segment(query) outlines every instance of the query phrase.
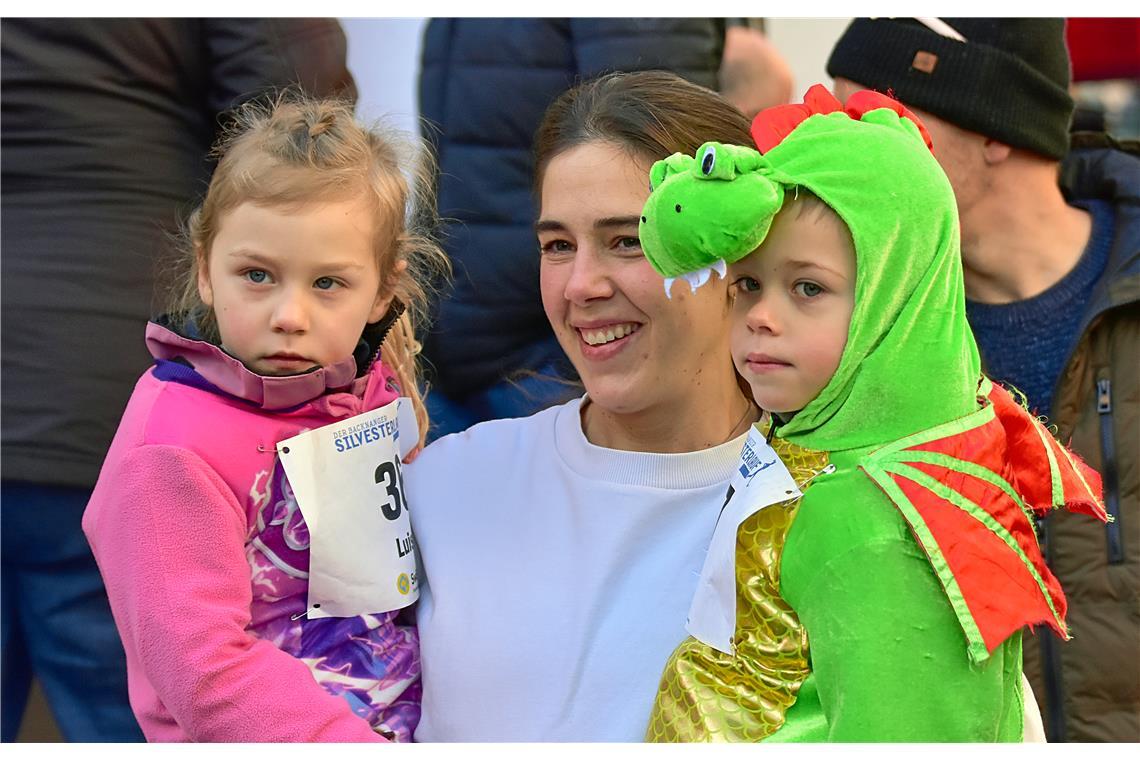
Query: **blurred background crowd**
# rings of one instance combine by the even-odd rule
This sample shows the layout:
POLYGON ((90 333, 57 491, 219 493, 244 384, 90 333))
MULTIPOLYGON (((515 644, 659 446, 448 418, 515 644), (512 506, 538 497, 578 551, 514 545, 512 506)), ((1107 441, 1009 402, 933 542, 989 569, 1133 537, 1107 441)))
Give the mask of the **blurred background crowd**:
MULTIPOLYGON (((127 702, 123 655, 93 559, 80 530, 80 517, 134 382, 151 361, 143 342, 143 326, 161 300, 172 233, 205 189, 211 168, 209 149, 226 123, 226 111, 251 98, 289 86, 355 101, 358 115, 385 121, 428 140, 440 162, 437 187, 442 239, 454 264, 454 282, 441 283, 432 325, 421 336, 433 423, 429 440, 486 419, 525 415, 582 393, 541 309, 533 219, 531 139, 546 106, 572 83, 609 71, 666 68, 722 93, 749 118, 763 108, 797 100, 812 83, 832 84, 828 60, 852 19, 159 19, 4 19, 0 25, 2 56, 2 334, 3 740, 141 741, 127 702)), ((1065 32, 1071 64, 1072 131, 1110 134, 1118 140, 1140 139, 1140 19, 1069 19, 1065 32)), ((1051 738, 1107 738, 1064 732, 1065 715, 1052 715, 1051 738)), ((1133 587, 1131 642, 1139 645, 1140 611, 1133 587)))

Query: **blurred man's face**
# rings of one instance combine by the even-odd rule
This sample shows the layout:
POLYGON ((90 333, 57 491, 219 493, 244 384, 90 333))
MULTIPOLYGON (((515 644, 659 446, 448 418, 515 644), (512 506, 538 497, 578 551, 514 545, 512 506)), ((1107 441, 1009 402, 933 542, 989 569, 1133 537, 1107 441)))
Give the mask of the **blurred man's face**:
MULTIPOLYGON (((955 193, 960 217, 965 218, 968 210, 981 201, 986 183, 984 171, 986 167, 983 152, 986 138, 982 135, 962 129, 934 115, 904 103, 912 111, 922 120, 932 138, 934 154, 947 176, 955 193)), ((833 90, 837 98, 844 103, 855 92, 869 88, 841 77, 835 79, 833 90)))

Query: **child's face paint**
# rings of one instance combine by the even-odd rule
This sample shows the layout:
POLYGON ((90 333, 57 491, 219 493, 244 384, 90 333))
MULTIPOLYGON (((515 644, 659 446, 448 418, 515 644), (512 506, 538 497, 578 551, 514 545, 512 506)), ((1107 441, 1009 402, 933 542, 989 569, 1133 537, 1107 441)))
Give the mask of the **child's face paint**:
POLYGON ((392 298, 380 295, 381 279, 374 247, 374 216, 362 201, 355 199, 286 209, 243 204, 224 216, 207 258, 199 268, 199 291, 203 302, 214 309, 223 348, 259 375, 295 375, 351 357, 366 323, 380 319, 392 298))
POLYGON ((767 238, 757 251, 728 268, 733 297, 731 337, 733 363, 751 387, 754 398, 761 408, 774 412, 795 412, 807 405, 824 388, 836 370, 846 344, 854 302, 855 258, 849 232, 838 216, 820 204, 802 208, 803 201, 789 201, 775 219, 767 238))
POLYGON ((539 219, 536 225, 541 258, 540 283, 544 309, 558 340, 578 372, 594 404, 615 414, 628 414, 669 407, 676 411, 710 397, 710 390, 736 387, 728 357, 727 288, 714 282, 693 293, 678 287, 671 302, 665 295, 662 277, 654 271, 642 252, 638 230, 642 208, 648 195, 649 161, 636 161, 626 150, 606 142, 592 142, 568 150, 551 160, 543 176, 539 219))

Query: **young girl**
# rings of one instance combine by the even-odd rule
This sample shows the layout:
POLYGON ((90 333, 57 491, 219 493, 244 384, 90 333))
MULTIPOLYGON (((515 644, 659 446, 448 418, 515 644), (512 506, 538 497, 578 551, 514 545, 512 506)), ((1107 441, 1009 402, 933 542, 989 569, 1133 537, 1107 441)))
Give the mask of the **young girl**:
POLYGON ((723 514, 737 517, 726 536, 728 578, 735 581, 735 604, 710 605, 709 622, 675 650, 664 671, 648 732, 654 740, 889 741, 1022 741, 1025 732, 1020 629, 1043 624, 1065 635, 1065 596, 1044 562, 1033 528, 1033 516, 1061 506, 1105 519, 1098 477, 1052 438, 1043 425, 984 375, 965 315, 955 199, 919 119, 885 96, 863 91, 842 105, 818 85, 801 104, 761 112, 751 130, 761 151, 709 143, 692 157, 674 156, 651 169, 652 190, 641 217, 642 248, 660 273, 699 286, 718 272, 732 284, 731 346, 735 365, 773 421, 767 435, 792 476, 767 495, 751 481, 777 463, 758 436, 750 440, 723 514))
POLYGON ((416 384, 416 343, 406 306, 418 307, 424 295, 418 282, 443 265, 440 249, 405 226, 412 195, 398 160, 403 155, 392 139, 358 125, 348 105, 284 98, 271 106, 246 106, 218 150, 220 159, 203 203, 189 219, 186 287, 169 315, 147 325, 146 341, 157 363, 138 381, 82 522, 104 577, 127 656, 131 705, 150 741, 408 741, 420 714, 420 665, 416 630, 396 623, 396 612, 307 619, 311 539, 275 445, 288 438, 390 404, 399 394, 412 398, 422 435, 428 425, 416 384))

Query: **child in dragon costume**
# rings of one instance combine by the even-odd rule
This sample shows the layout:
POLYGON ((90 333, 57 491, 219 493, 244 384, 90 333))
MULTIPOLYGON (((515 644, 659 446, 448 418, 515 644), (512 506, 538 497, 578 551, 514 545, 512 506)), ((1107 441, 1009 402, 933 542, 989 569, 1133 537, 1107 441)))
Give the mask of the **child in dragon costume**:
POLYGON ((733 360, 761 406, 772 413, 768 439, 802 489, 802 497, 761 508, 742 522, 735 535, 736 626, 726 652, 690 637, 675 650, 665 669, 646 738, 656 741, 1022 741, 1021 627, 1044 623, 1065 636, 1065 600, 1038 547, 1032 517, 1061 506, 1105 519, 1098 476, 1056 441, 1007 391, 985 379, 965 314, 957 213, 951 187, 929 150, 930 142, 919 120, 887 96, 863 91, 843 105, 817 85, 800 104, 770 109, 757 117, 752 130, 760 150, 709 143, 691 157, 678 154, 655 164, 640 230, 643 250, 670 290, 678 278, 697 288, 717 274, 733 284, 733 360))

